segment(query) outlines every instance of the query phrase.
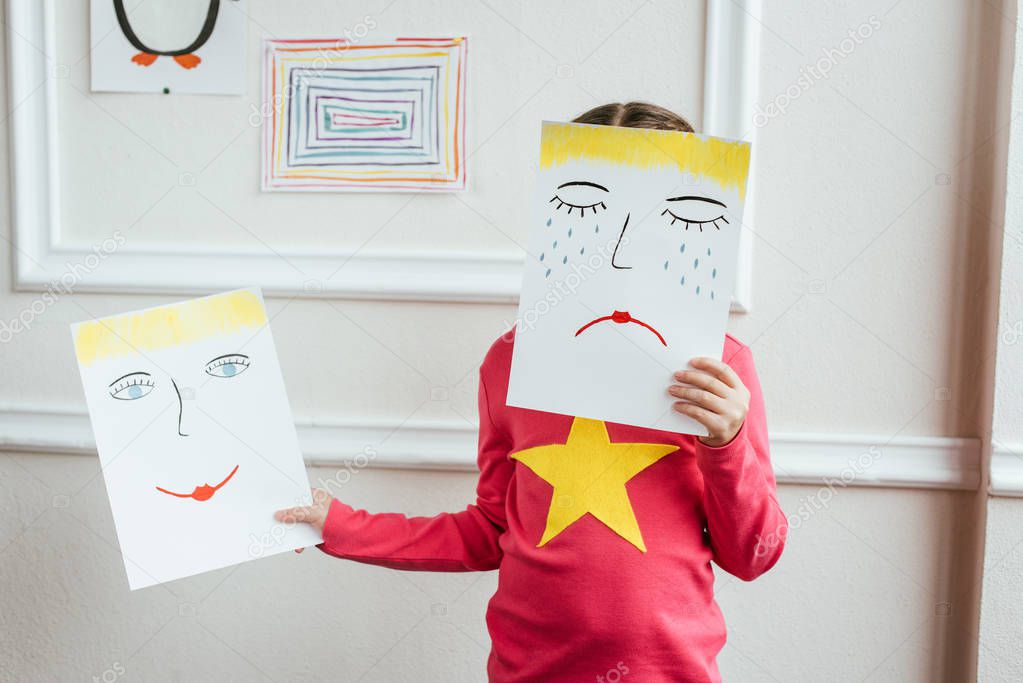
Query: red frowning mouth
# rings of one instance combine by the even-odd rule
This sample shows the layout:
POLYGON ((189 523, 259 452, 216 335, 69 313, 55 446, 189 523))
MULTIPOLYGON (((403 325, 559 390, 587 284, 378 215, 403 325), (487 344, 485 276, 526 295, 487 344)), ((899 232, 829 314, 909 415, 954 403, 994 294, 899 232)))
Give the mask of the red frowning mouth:
POLYGON ((179 493, 164 489, 158 486, 154 487, 159 491, 169 495, 181 498, 190 498, 199 501, 204 501, 208 500, 233 477, 239 467, 237 464, 232 471, 218 484, 214 486, 209 485, 208 483, 197 487, 190 493, 179 493))
POLYGON ((666 342, 662 335, 652 326, 642 321, 631 316, 629 312, 616 310, 610 315, 599 317, 583 325, 575 334, 576 337, 592 326, 598 323, 609 321, 619 324, 633 323, 644 327, 656 336, 662 345, 667 346, 666 342))

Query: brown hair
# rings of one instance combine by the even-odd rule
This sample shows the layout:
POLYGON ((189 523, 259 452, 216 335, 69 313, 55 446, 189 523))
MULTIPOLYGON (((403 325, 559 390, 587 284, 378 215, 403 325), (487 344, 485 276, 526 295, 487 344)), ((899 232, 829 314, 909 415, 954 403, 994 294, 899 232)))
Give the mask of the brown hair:
POLYGON ((591 109, 573 119, 573 123, 579 123, 637 128, 694 132, 692 125, 684 118, 662 107, 644 102, 632 102, 623 103, 609 103, 591 109))

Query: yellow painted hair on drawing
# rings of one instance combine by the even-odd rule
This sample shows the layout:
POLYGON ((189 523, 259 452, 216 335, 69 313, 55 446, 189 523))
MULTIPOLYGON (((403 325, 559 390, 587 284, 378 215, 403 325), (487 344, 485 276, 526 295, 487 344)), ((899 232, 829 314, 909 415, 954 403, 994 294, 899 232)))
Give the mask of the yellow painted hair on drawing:
POLYGON ((748 142, 727 140, 676 131, 565 123, 543 122, 540 162, 542 170, 574 160, 599 160, 641 168, 654 168, 675 165, 684 172, 713 179, 724 188, 738 188, 740 195, 744 198, 750 157, 750 147, 748 142))
POLYGON ((232 333, 247 328, 258 328, 266 323, 266 314, 260 298, 252 291, 241 290, 147 310, 81 323, 77 328, 74 339, 77 357, 81 365, 88 365, 100 359, 127 355, 141 351, 158 349, 191 343, 211 336, 232 333))

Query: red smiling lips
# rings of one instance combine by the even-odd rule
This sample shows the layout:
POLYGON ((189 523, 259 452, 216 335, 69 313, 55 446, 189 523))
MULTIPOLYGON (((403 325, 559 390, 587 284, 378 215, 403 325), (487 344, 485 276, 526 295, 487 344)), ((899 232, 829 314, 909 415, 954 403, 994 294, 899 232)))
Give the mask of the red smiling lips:
POLYGON ((233 477, 240 466, 236 465, 233 470, 229 473, 225 479, 215 486, 208 485, 208 483, 197 487, 190 493, 179 493, 167 490, 158 486, 154 487, 159 491, 169 495, 181 498, 190 498, 199 501, 204 501, 208 500, 233 477))
POLYGON ((611 315, 599 317, 583 325, 575 334, 576 337, 589 328, 594 325, 601 322, 610 321, 619 324, 633 323, 644 327, 656 336, 662 345, 667 346, 663 336, 652 326, 631 316, 629 312, 616 310, 611 315))

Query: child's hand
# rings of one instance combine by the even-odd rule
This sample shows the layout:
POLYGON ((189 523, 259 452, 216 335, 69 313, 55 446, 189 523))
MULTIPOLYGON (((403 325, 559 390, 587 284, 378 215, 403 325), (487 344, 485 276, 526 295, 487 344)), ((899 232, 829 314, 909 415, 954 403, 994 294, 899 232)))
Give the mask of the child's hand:
POLYGON ((708 429, 709 436, 699 438, 702 443, 712 447, 722 446, 731 441, 740 429, 748 412, 750 393, 732 368, 719 360, 707 357, 698 357, 691 360, 690 365, 700 371, 678 371, 674 376, 677 381, 683 383, 670 386, 667 392, 676 398, 685 399, 674 404, 673 409, 696 420, 708 429))
MULTIPOLYGON (((303 523, 309 524, 319 531, 322 532, 331 503, 333 499, 326 491, 315 488, 311 490, 313 495, 313 505, 296 507, 277 511, 274 515, 275 519, 286 524, 303 523)), ((294 552, 301 553, 304 548, 298 548, 294 552)))

